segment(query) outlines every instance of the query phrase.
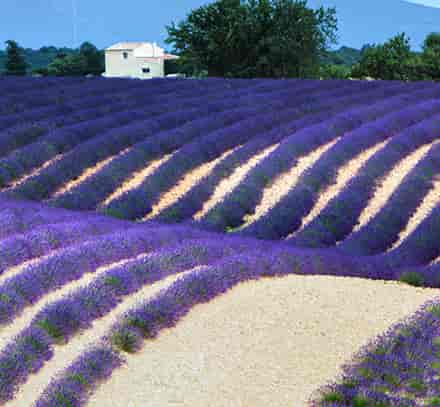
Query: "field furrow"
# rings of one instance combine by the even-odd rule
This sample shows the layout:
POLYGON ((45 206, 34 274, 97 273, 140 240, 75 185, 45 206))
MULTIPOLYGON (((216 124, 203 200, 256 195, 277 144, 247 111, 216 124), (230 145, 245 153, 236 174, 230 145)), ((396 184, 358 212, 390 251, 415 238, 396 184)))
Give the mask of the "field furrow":
POLYGON ((366 207, 362 212, 356 225, 353 230, 354 234, 363 227, 373 218, 379 213, 394 192, 402 182, 403 180, 423 158, 428 152, 432 145, 432 142, 419 148, 400 161, 397 165, 390 169, 390 172, 376 188, 372 198, 366 207))
POLYGON ((0 78, 0 339, 0 405, 11 407, 212 406, 379 407, 425 407, 437 405, 440 324, 440 83, 425 81, 274 79, 165 79, 148 81, 102 78, 0 78))
POLYGON ((289 170, 275 178, 272 184, 263 190, 262 198, 259 204, 256 206, 255 211, 252 215, 245 215, 244 222, 237 230, 241 230, 253 223, 270 211, 270 209, 274 206, 288 193, 291 188, 294 188, 300 177, 306 170, 310 168, 320 159, 323 154, 341 139, 337 138, 311 152, 311 153, 298 159, 296 165, 289 170))
POLYGON ((199 166, 184 175, 178 183, 168 191, 163 194, 157 204, 153 205, 151 212, 142 220, 148 220, 153 218, 172 205, 179 199, 179 197, 187 193, 196 183, 209 175, 217 165, 230 155, 241 146, 238 146, 223 153, 221 156, 199 166))

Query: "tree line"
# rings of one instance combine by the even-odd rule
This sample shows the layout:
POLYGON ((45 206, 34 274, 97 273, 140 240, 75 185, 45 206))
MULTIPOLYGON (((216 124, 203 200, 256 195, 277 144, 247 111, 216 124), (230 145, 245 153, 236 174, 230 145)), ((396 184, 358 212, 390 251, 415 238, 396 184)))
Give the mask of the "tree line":
MULTIPOLYGON (((57 52, 54 59, 45 67, 32 69, 33 74, 57 76, 68 76, 99 75, 105 71, 105 61, 104 52, 99 50, 91 42, 84 42, 78 50, 68 53, 61 50, 57 52)), ((30 65, 25 59, 23 49, 16 41, 8 40, 6 43, 6 48, 5 75, 9 75, 22 76, 28 73, 30 65)), ((44 47, 39 51, 46 52, 54 50, 54 47, 44 47)))
MULTIPOLYGON (((337 22, 336 9, 321 7, 315 10, 307 7, 307 0, 218 0, 191 11, 184 20, 166 27, 168 35, 165 43, 173 45, 172 52, 180 57, 177 61, 166 61, 166 72, 177 72, 196 77, 211 76, 237 78, 289 78, 369 78, 389 80, 440 80, 440 33, 430 33, 426 38, 421 52, 413 52, 410 48, 410 40, 405 33, 400 33, 383 44, 367 44, 361 49, 359 60, 351 65, 341 64, 328 48, 337 41, 337 22)), ((84 42, 78 51, 68 55, 61 53, 45 68, 41 68, 35 72, 45 75, 74 75, 99 74, 105 71, 104 53, 89 42, 84 42)), ((15 41, 7 41, 6 75, 25 75, 27 68, 19 46, 15 41)))

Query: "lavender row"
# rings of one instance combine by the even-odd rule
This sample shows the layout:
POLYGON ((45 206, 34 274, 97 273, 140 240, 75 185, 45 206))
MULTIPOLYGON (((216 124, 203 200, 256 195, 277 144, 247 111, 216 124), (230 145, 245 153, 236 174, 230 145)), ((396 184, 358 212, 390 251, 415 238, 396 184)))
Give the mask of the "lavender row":
MULTIPOLYGON (((240 250, 245 249, 248 243, 233 245, 216 240, 210 240, 190 241, 172 248, 157 252, 146 258, 133 260, 121 266, 114 267, 99 277, 86 287, 76 290, 63 298, 44 307, 32 320, 29 327, 15 337, 11 344, 7 344, 6 351, 0 354, 0 375, 3 379, 0 383, 0 402, 13 398, 10 389, 17 389, 19 384, 25 382, 30 373, 35 373, 39 369, 35 367, 28 371, 23 367, 19 375, 6 377, 3 366, 7 365, 12 355, 19 355, 21 350, 20 345, 14 347, 14 344, 20 344, 30 340, 29 332, 36 332, 39 328, 46 332, 52 341, 47 344, 51 351, 54 344, 67 344, 76 335, 90 327, 93 321, 106 315, 128 296, 140 290, 143 286, 150 285, 170 275, 185 271, 204 264, 208 264, 230 254, 235 254, 240 250)), ((34 354, 27 352, 27 356, 37 360, 40 354, 37 350, 34 354)), ((44 363, 51 358, 45 354, 38 367, 42 368, 44 363)))
MULTIPOLYGON (((266 111, 264 115, 260 115, 257 122, 252 118, 215 131, 185 146, 169 161, 162 166, 150 177, 137 187, 125 193, 108 205, 105 209, 108 214, 134 219, 142 216, 150 212, 154 203, 159 199, 161 193, 175 184, 184 173, 205 162, 219 156, 227 150, 235 147, 265 133, 282 124, 291 121, 311 108, 305 103, 299 104, 298 100, 289 94, 280 107, 279 101, 270 101, 266 106, 266 111)), ((347 89, 343 88, 341 92, 345 93, 347 89)), ((324 95, 320 93, 317 97, 324 95)))
MULTIPOLYGON (((102 116, 136 107, 141 103, 148 100, 150 106, 152 102, 157 103, 169 103, 179 97, 192 96, 194 88, 189 85, 185 87, 181 85, 176 89, 175 84, 166 82, 167 86, 163 85, 159 94, 150 95, 144 87, 134 88, 129 88, 117 93, 112 93, 110 97, 93 97, 87 96, 82 99, 82 103, 79 109, 71 109, 67 112, 57 115, 53 115, 38 121, 21 123, 0 133, 0 150, 2 155, 6 155, 15 149, 19 148, 34 141, 51 130, 68 125, 76 124, 81 121, 85 121, 98 118, 102 116)), ((166 110, 164 105, 163 109, 166 110)))
POLYGON ((94 81, 85 81, 81 84, 75 83, 60 84, 57 87, 45 89, 34 89, 15 96, 0 96, 0 106, 5 106, 0 109, 0 117, 4 115, 8 110, 14 109, 14 113, 21 113, 25 111, 58 103, 62 100, 71 100, 83 96, 84 94, 95 95, 104 94, 119 91, 125 88, 135 87, 133 83, 124 84, 124 82, 114 82, 94 81))
POLYGON ((404 281, 412 285, 419 286, 429 286, 431 287, 440 288, 440 261, 432 264, 423 266, 414 266, 406 267, 404 266, 400 267, 399 273, 397 276, 398 280, 404 281))
MULTIPOLYGON (((24 121, 31 121, 40 120, 51 116, 64 114, 80 107, 84 106, 83 102, 85 102, 83 93, 87 91, 87 88, 82 90, 82 96, 80 92, 78 98, 66 100, 65 96, 60 96, 55 104, 44 106, 38 106, 35 108, 16 113, 12 113, 8 115, 0 115, 0 130, 4 130, 10 127, 23 122, 24 121)), ((100 94, 89 97, 99 102, 99 100, 105 95, 98 95, 100 94)), ((25 98, 26 94, 20 96, 25 98)), ((111 93, 112 89, 109 89, 109 93, 111 93)), ((89 105, 93 107, 93 104, 89 105)))
POLYGON ((356 356, 352 364, 346 364, 343 368, 343 376, 339 382, 326 386, 320 390, 320 398, 311 405, 316 407, 360 406, 436 406, 440 405, 440 382, 438 374, 440 367, 440 304, 438 300, 427 303, 408 320, 397 324, 363 348, 356 356))
MULTIPOLYGON (((334 232, 338 241, 341 240, 351 232, 359 217, 363 209, 368 203, 373 196, 377 182, 385 177, 389 170, 408 155, 425 144, 432 142, 436 139, 440 116, 437 115, 418 124, 407 129, 399 135, 395 137, 363 167, 357 175, 338 196, 336 200, 330 203, 328 207, 324 210, 322 216, 330 215, 335 221, 335 230, 337 227, 338 233, 334 232), (342 213, 344 214, 343 218, 339 218, 342 213)), ((368 241, 364 246, 361 242, 354 239, 350 235, 337 246, 341 249, 352 254, 373 254, 368 251, 368 241)))
MULTIPOLYGON (((427 90, 402 97, 397 97, 387 102, 383 107, 380 114, 384 116, 373 121, 369 121, 351 131, 345 133, 340 141, 322 155, 317 163, 302 175, 295 186, 266 214, 249 226, 243 229, 242 233, 266 238, 279 239, 300 228, 303 217, 311 211, 323 189, 335 182, 339 168, 365 150, 392 137, 397 133, 410 126, 440 111, 440 100, 432 100, 404 108, 410 103, 425 98, 420 96, 431 96, 433 92, 427 90)), ((325 219, 321 228, 315 228, 315 224, 321 221, 320 217, 307 228, 291 241, 295 244, 302 246, 319 247, 321 243, 320 233, 322 229, 331 231, 335 230, 332 223, 333 218, 325 219)))
POLYGON ((367 92, 358 92, 351 98, 344 101, 347 105, 356 106, 318 124, 303 128, 282 140, 281 144, 267 157, 248 173, 240 185, 228 194, 223 201, 218 204, 207 213, 201 221, 202 225, 206 227, 224 231, 229 227, 238 227, 242 222, 245 214, 252 213, 262 196, 265 187, 278 175, 290 169, 300 157, 309 153, 318 147, 375 118, 386 112, 387 107, 395 105, 397 97, 390 100, 382 99, 414 89, 399 85, 382 86, 367 92))
MULTIPOLYGON (((366 175, 372 172, 378 174, 379 170, 390 171, 389 159, 384 161, 384 157, 392 157, 393 164, 397 158, 403 158, 421 145, 432 140, 436 132, 426 132, 426 125, 430 123, 433 130, 440 117, 440 101, 429 102, 402 110, 393 116, 394 125, 384 123, 384 127, 379 125, 379 122, 353 133, 351 137, 344 138, 344 142, 329 151, 321 158, 319 163, 303 177, 299 186, 290 194, 289 199, 280 201, 280 206, 288 207, 294 213, 286 219, 289 224, 294 226, 291 231, 295 230, 301 223, 301 217, 310 210, 312 206, 317 200, 320 190, 333 182, 336 177, 338 168, 342 165, 341 158, 347 161, 367 148, 371 147, 380 142, 391 138, 387 145, 373 156, 343 190, 340 194, 331 201, 312 222, 294 237, 290 239, 293 244, 302 246, 323 247, 332 245, 346 237, 354 226, 355 222, 356 208, 363 209, 368 202, 362 200, 357 192, 357 188, 362 188, 362 195, 366 196, 375 183, 378 178, 365 182, 366 175), (305 208, 304 212, 297 214, 297 208, 292 203, 301 195, 307 204, 300 201, 299 205, 305 208), (311 190, 312 182, 314 190, 307 195, 306 189, 311 190), (365 206, 358 207, 363 201, 365 206), (337 151, 347 152, 346 155, 337 151), (429 117, 436 112, 436 116, 429 117)), ((376 250, 367 250, 368 245, 364 248, 359 248, 358 253, 367 255, 378 253, 387 249, 377 243, 376 250)), ((381 230, 381 239, 387 239, 391 237, 386 228, 381 230)), ((276 216, 277 207, 269 214, 276 216)), ((372 239, 378 238, 376 233, 372 239)), ((359 235, 356 233, 351 236, 359 235)))
MULTIPOLYGON (((22 200, 18 201, 10 199, 0 198, 0 239, 4 239, 14 234, 26 233, 39 226, 59 223, 63 222, 90 221, 109 220, 108 218, 93 211, 81 212, 74 212, 59 208, 51 208, 44 206, 39 203, 22 200)), ((114 220, 122 224, 130 224, 128 221, 114 220)), ((155 225, 150 220, 149 225, 155 225)))
POLYGON ((300 251, 278 244, 277 248, 266 242, 267 248, 265 257, 261 257, 261 250, 256 247, 239 255, 228 257, 209 266, 202 267, 183 277, 149 301, 125 313, 122 320, 112 327, 101 343, 97 344, 94 348, 82 355, 57 379, 46 388, 36 405, 40 407, 56 406, 57 397, 65 397, 73 405, 78 407, 86 405, 88 398, 100 382, 91 377, 88 382, 91 386, 78 386, 72 378, 76 375, 83 375, 84 365, 90 361, 95 361, 99 354, 112 355, 112 359, 120 363, 105 363, 106 378, 110 377, 112 371, 121 366, 123 362, 121 352, 135 352, 141 348, 143 339, 153 340, 162 329, 173 327, 197 304, 207 302, 224 293, 241 282, 266 277, 273 277, 291 274, 324 274, 327 266, 331 272, 341 275, 361 275, 365 273, 377 278, 377 264, 371 265, 345 257, 326 255, 318 251, 300 251))
POLYGON ((44 90, 56 86, 63 84, 69 84, 74 83, 79 84, 84 82, 88 79, 84 78, 75 77, 43 78, 35 78, 11 77, 2 76, 0 79, 1 88, 2 92, 2 96, 7 96, 14 97, 18 95, 22 95, 29 90, 38 89, 44 90))
POLYGON ((426 265, 435 259, 440 256, 440 206, 436 206, 431 212, 418 226, 410 235, 403 240, 401 244, 391 251, 371 257, 375 257, 380 261, 386 263, 392 267, 398 269, 411 266, 421 266, 426 265))
MULTIPOLYGON (((81 123, 57 130, 42 138, 38 141, 27 146, 0 160, 0 186, 4 185, 21 176, 30 170, 52 158, 57 154, 64 152, 72 148, 78 144, 95 136, 99 133, 131 122, 134 120, 140 120, 149 114, 158 115, 164 111, 165 107, 169 108, 169 104, 163 105, 159 104, 147 109, 143 108, 136 110, 129 110, 116 113, 110 117, 106 116, 98 119, 81 123)), ((187 100, 185 104, 190 109, 192 103, 196 108, 204 100, 197 97, 192 100, 187 100)), ((209 100, 209 93, 203 97, 209 100)))
POLYGON ((22 313, 25 308, 35 303, 49 292, 57 289, 68 283, 80 278, 86 273, 92 273, 98 268, 131 257, 160 248, 165 245, 176 243, 191 238, 207 236, 200 231, 174 227, 160 227, 156 228, 139 226, 134 225, 119 228, 116 232, 99 236, 84 242, 60 250, 36 263, 26 265, 20 273, 7 279, 0 287, 0 324, 11 322, 14 318, 22 313))
MULTIPOLYGON (((168 130, 172 132, 187 122, 192 122, 201 116, 204 117, 227 109, 239 102, 241 93, 232 95, 228 92, 218 94, 219 101, 210 102, 208 96, 205 103, 199 99, 196 100, 197 108, 189 109, 190 101, 187 102, 185 107, 178 109, 178 104, 174 105, 168 102, 168 112, 161 114, 153 119, 133 123, 123 127, 118 127, 81 144, 68 153, 66 157, 50 166, 37 176, 31 178, 13 191, 14 195, 36 199, 48 198, 57 188, 67 181, 80 175, 83 170, 110 156, 119 152, 123 149, 131 146, 153 136, 157 139, 157 133, 168 130)), ((247 89, 242 92, 248 93, 247 89)))
MULTIPOLYGON (((97 103, 102 103, 102 98, 100 95, 86 99, 74 99, 67 102, 63 99, 59 105, 38 108, 13 115, 0 117, 0 131, 24 121, 33 121, 40 120, 54 116, 69 113, 84 107, 86 102, 91 103, 89 106, 94 106, 91 99, 94 98, 97 103)), ((186 81, 170 80, 155 80, 148 83, 157 83, 158 89, 151 89, 160 95, 161 92, 157 92, 159 89, 186 88, 190 89, 196 95, 200 95, 204 91, 209 90, 213 92, 216 90, 227 89, 232 90, 236 87, 246 86, 246 84, 241 84, 229 85, 220 81, 214 81, 210 80, 204 81, 196 81, 188 83, 186 81)), ((136 82, 129 82, 125 90, 134 89, 139 90, 139 86, 136 86, 136 82)), ((144 95, 149 94, 144 85, 142 89, 144 95)), ((111 93, 111 87, 112 80, 109 80, 109 88, 111 93)), ((124 89, 123 82, 121 82, 121 89, 124 89)), ((150 95, 150 101, 155 97, 150 95)), ((81 91, 87 92, 87 88, 81 91)), ((108 103, 112 103, 111 98, 108 103)))
MULTIPOLYGON (((357 253, 372 255, 387 251, 398 239, 400 231, 402 231, 407 224, 411 216, 417 209, 422 202, 425 196, 433 186, 433 183, 440 173, 440 145, 435 145, 407 176, 392 195, 385 205, 373 219, 357 231, 351 234, 341 247, 351 252, 352 250, 357 253)), ((440 119, 438 123, 440 126, 440 119)))
POLYGON ((16 234, 2 240, 0 240, 0 251, 2 255, 0 259, 0 275, 7 269, 34 258, 44 256, 53 251, 83 241, 85 236, 89 239, 96 236, 114 231, 121 228, 121 222, 115 221, 108 219, 88 219, 57 223, 50 225, 44 225, 33 228, 30 232, 23 234, 16 234))
MULTIPOLYGON (((152 139, 135 145, 131 151, 124 155, 115 159, 98 173, 93 175, 81 184, 72 190, 53 200, 56 205, 72 208, 93 209, 128 178, 132 173, 145 167, 150 160, 171 152, 188 142, 209 132, 229 125, 237 121, 261 112, 268 96, 266 92, 261 94, 257 93, 247 94, 237 98, 236 102, 232 101, 225 101, 229 107, 242 106, 228 111, 222 112, 190 122, 172 131, 166 131, 158 134, 152 139)), ((283 95, 290 94, 289 90, 280 92, 277 90, 268 94, 278 100, 283 95)))
POLYGON ((54 379, 50 382, 49 386, 43 393, 36 403, 34 407, 59 407, 60 405, 66 405, 70 407, 76 407, 85 406, 90 395, 95 391, 99 384, 103 382, 109 378, 114 370, 124 365, 124 359, 111 349, 100 346, 89 350, 79 359, 66 370, 61 378, 54 379))
POLYGON ((232 174, 235 169, 263 150, 304 127, 318 123, 326 119, 331 115, 336 114, 346 109, 346 99, 343 98, 331 100, 330 98, 319 103, 318 113, 314 114, 308 115, 301 119, 275 129, 262 137, 258 137, 237 150, 217 165, 209 176, 201 180, 187 193, 179 198, 177 202, 155 217, 156 220, 168 222, 182 221, 186 219, 190 219, 196 212, 202 209, 204 203, 213 193, 216 187, 223 179, 232 174))

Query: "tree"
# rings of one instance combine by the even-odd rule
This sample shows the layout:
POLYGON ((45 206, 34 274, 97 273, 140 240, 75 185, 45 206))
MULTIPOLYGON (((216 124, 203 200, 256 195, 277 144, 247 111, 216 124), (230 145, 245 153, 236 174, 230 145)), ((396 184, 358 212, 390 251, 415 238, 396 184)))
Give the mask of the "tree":
POLYGON ((440 80, 440 33, 430 33, 426 38, 424 42, 423 48, 423 52, 421 56, 421 60, 423 65, 423 70, 426 76, 427 77, 436 80, 440 80))
POLYGON ((174 45, 174 52, 181 57, 182 64, 191 65, 194 71, 208 70, 209 76, 246 77, 301 77, 317 75, 319 71, 319 59, 331 42, 335 42, 336 21, 335 10, 320 8, 315 11, 307 7, 307 0, 218 0, 213 3, 194 10, 182 21, 177 26, 173 23, 167 27, 168 35, 166 42, 174 45))
POLYGON ((79 51, 80 55, 81 55, 85 58, 87 67, 84 74, 89 74, 98 75, 105 71, 104 62, 104 56, 103 52, 99 51, 94 45, 89 42, 84 42, 80 47, 79 51))
POLYGON ((47 68, 49 75, 60 76, 80 76, 84 75, 87 69, 87 61, 83 55, 79 54, 73 54, 61 58, 57 57, 54 60, 47 68))
POLYGON ((27 66, 28 66, 23 55, 23 50, 14 40, 9 40, 5 42, 7 45, 6 53, 5 72, 6 75, 11 75, 22 76, 26 75, 27 66))
POLYGON ((405 33, 401 33, 392 38, 383 45, 375 45, 363 47, 360 62, 353 67, 352 76, 355 77, 370 76, 377 79, 392 80, 409 80, 409 74, 408 67, 413 56, 410 49, 409 40, 405 35, 405 33))

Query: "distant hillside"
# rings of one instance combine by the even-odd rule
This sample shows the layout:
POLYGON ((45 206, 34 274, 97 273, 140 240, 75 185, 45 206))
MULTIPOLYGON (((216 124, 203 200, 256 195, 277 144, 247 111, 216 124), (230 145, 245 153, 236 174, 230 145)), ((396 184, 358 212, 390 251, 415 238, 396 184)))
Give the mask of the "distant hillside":
POLYGON ((356 63, 360 60, 361 52, 360 50, 354 48, 342 46, 339 50, 329 51, 326 56, 322 58, 322 62, 327 64, 331 64, 351 66, 356 63))
POLYGON ((338 23, 338 46, 345 45, 356 48, 360 48, 367 43, 383 43, 400 32, 405 32, 411 39, 411 48, 415 51, 420 51, 422 43, 429 32, 440 32, 440 8, 428 7, 399 0, 374 0, 364 1, 342 0, 308 0, 309 7, 315 8, 320 6, 329 7, 336 7, 338 23))

